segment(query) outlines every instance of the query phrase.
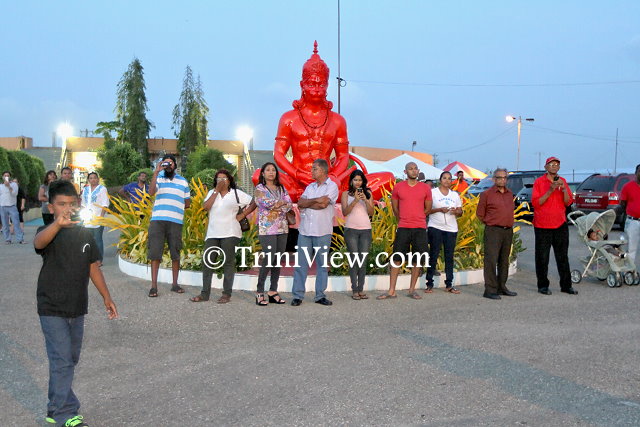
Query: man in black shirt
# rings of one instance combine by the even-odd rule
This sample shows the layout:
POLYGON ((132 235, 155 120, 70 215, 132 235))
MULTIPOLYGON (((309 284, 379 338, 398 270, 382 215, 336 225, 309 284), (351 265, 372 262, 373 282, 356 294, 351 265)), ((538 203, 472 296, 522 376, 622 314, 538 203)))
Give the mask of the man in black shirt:
POLYGON ((87 312, 88 300, 88 283, 90 278, 103 298, 109 319, 117 318, 117 309, 111 298, 101 270, 98 265, 100 254, 91 232, 84 228, 75 226, 79 223, 71 218, 78 208, 78 195, 72 183, 64 181, 54 181, 49 188, 49 209, 54 216, 54 223, 40 227, 34 239, 35 251, 43 257, 43 263, 38 280, 37 291, 37 307, 49 361, 49 380, 47 416, 45 421, 71 427, 87 426, 78 412, 80 404, 72 389, 72 385, 75 367, 79 360, 84 328, 84 316, 87 312))

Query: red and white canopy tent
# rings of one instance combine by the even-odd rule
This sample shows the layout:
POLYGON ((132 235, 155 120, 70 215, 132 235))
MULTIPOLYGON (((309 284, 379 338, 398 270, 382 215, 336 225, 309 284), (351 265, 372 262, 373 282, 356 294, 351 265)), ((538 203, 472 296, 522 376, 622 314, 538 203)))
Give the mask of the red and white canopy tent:
POLYGON ((444 171, 450 171, 455 178, 455 174, 459 171, 463 171, 466 179, 480 180, 486 177, 488 175, 483 172, 465 164, 457 161, 454 161, 443 168, 444 171))

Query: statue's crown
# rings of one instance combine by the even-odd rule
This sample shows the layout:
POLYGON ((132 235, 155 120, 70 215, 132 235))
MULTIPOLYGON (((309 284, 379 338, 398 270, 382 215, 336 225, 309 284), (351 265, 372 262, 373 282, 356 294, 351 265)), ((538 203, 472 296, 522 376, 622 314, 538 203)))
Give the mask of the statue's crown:
POLYGON ((302 74, 302 81, 306 80, 315 74, 321 76, 323 80, 328 82, 329 76, 329 69, 326 63, 319 57, 317 48, 318 44, 317 41, 314 41, 314 48, 313 53, 309 59, 305 63, 303 67, 302 74))

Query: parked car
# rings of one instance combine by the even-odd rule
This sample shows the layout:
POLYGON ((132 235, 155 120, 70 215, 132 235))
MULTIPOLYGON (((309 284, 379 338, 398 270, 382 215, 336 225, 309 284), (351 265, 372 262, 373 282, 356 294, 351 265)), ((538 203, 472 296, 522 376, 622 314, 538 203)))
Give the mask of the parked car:
POLYGON ((531 202, 533 184, 526 184, 515 196, 514 200, 514 204, 516 209, 522 204, 524 204, 523 209, 527 211, 531 212, 531 214, 523 215, 521 218, 528 221, 532 221, 534 208, 531 202))
MULTIPOLYGON (((623 185, 635 179, 633 174, 603 175, 599 174, 595 174, 590 176, 581 183, 576 190, 575 195, 575 201, 573 205, 573 210, 578 210, 587 214, 591 212, 603 212, 609 209, 615 209, 620 203, 620 197, 623 185)), ((617 212, 615 224, 619 224, 623 229, 626 216, 625 212, 617 212)))
MULTIPOLYGON (((530 171, 521 171, 509 173, 507 181, 507 186, 515 195, 528 184, 533 185, 534 180, 546 173, 544 170, 532 170, 530 171)), ((484 191, 494 185, 492 177, 488 176, 468 190, 468 194, 471 194, 477 196, 484 191)))

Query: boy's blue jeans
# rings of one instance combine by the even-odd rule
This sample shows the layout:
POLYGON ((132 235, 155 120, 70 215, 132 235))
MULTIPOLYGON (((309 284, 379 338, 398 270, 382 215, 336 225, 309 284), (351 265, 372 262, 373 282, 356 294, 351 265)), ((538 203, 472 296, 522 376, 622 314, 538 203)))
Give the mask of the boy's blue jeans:
POLYGON ((84 324, 84 316, 73 318, 50 316, 40 316, 40 321, 45 341, 47 354, 49 362, 49 380, 47 413, 60 425, 64 424, 66 420, 78 415, 80 404, 72 389, 73 380, 75 367, 79 360, 83 338, 84 324))

